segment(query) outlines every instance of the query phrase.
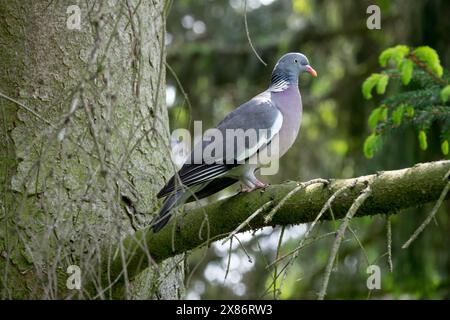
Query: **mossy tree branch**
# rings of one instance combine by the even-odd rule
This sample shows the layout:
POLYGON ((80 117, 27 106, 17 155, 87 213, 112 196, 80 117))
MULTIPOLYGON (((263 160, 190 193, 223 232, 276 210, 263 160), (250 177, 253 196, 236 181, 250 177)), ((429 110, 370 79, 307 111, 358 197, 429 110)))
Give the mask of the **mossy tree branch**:
MULTIPOLYGON (((336 219, 343 218, 355 200, 369 183, 372 190, 371 194, 358 210, 355 216, 395 213, 402 209, 417 206, 437 200, 447 183, 445 176, 450 169, 450 160, 419 164, 407 169, 379 172, 375 174, 349 179, 330 180, 328 184, 318 183, 310 185, 297 191, 280 207, 271 220, 266 223, 264 218, 289 192, 298 187, 299 183, 293 182, 270 186, 263 191, 257 191, 236 195, 200 208, 191 210, 184 215, 172 220, 160 233, 154 234, 148 227, 123 240, 123 249, 127 258, 127 275, 131 279, 148 266, 150 255, 153 262, 160 262, 177 254, 191 250, 225 237, 262 206, 271 201, 271 206, 266 207, 240 231, 252 230, 267 226, 299 224, 313 221, 329 198, 337 191, 347 186, 347 190, 338 194, 332 205, 333 213, 336 219)), ((119 253, 111 263, 111 275, 119 278, 123 268, 119 253)), ((324 220, 332 219, 328 211, 320 218, 324 220)))

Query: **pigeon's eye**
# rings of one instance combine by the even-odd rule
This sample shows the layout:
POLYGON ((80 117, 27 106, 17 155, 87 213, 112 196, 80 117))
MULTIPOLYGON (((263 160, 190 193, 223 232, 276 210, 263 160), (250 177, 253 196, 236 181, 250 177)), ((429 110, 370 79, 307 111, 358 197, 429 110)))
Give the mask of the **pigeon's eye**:
POLYGON ((298 60, 296 59, 295 58, 293 62, 295 63, 298 63, 298 60))

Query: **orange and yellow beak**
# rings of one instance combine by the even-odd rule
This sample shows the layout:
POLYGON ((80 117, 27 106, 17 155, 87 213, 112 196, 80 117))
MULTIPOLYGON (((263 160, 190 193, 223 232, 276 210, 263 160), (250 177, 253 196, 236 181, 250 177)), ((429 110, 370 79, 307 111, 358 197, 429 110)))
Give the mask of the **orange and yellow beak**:
POLYGON ((306 67, 306 71, 312 75, 313 77, 317 77, 317 73, 311 66, 307 65, 306 67))

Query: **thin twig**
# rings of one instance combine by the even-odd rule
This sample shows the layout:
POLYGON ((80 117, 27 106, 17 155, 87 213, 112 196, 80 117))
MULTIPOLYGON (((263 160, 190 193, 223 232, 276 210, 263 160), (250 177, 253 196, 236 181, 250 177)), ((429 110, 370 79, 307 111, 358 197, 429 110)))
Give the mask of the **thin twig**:
POLYGON ((247 257, 249 263, 252 263, 253 261, 250 255, 246 249, 245 250, 245 246, 244 246, 239 238, 239 237, 236 236, 235 238, 237 241, 239 245, 243 250, 245 254, 247 257))
POLYGON ((359 239, 359 238, 353 229, 352 229, 349 224, 348 228, 349 230, 352 234, 362 251, 364 255, 366 262, 367 265, 371 265, 370 264, 369 258, 365 249, 362 243, 359 239))
MULTIPOLYGON (((352 188, 356 185, 357 181, 356 179, 355 182, 351 185, 347 185, 339 189, 330 197, 322 208, 318 215, 317 215, 315 219, 311 224, 310 228, 307 230, 300 243, 298 247, 302 247, 304 243, 315 226, 324 213, 329 209, 331 209, 331 206, 335 199, 343 192, 348 189, 352 188)), ((334 221, 334 216, 333 219, 334 221)))
POLYGON ((439 84, 444 86, 448 84, 445 80, 441 78, 426 65, 428 64, 426 64, 419 59, 415 54, 412 53, 408 56, 410 60, 427 73, 433 78, 433 80, 439 84))
POLYGON ((392 274, 393 270, 392 253, 392 229, 390 216, 388 216, 387 219, 387 246, 388 262, 389 270, 392 274))
POLYGON ((192 112, 192 105, 190 101, 189 97, 180 80, 176 73, 170 65, 166 62, 165 61, 165 65, 168 70, 169 70, 176 82, 183 96, 187 103, 189 111, 188 115, 189 119, 188 124, 188 128, 190 128, 191 127, 192 117, 191 118, 192 112))
POLYGON ((225 282, 225 281, 228 275, 230 267, 231 259, 232 248, 233 238, 230 239, 230 244, 228 254, 228 258, 226 272, 224 278, 224 284, 225 282))
MULTIPOLYGON (((300 251, 306 244, 305 242, 310 238, 309 236, 311 232, 314 228, 316 224, 324 213, 329 209, 330 209, 332 215, 331 206, 334 200, 344 191, 355 186, 357 182, 357 180, 354 181, 356 182, 348 186, 345 186, 337 190, 327 201, 315 219, 312 223, 310 227, 306 232, 299 244, 296 248, 287 254, 277 259, 269 265, 269 267, 273 265, 290 256, 291 257, 283 269, 285 273, 283 279, 286 277, 288 268, 296 259, 300 251)), ((325 237, 331 234, 337 234, 334 232, 330 233, 323 236, 325 237)), ((318 237, 316 240, 320 239, 322 237, 318 237)), ((311 241, 308 245, 315 241, 311 241)), ((334 221, 334 216, 333 219, 334 221)))
POLYGON ((372 191, 369 184, 360 194, 353 203, 343 220, 337 232, 336 238, 333 245, 328 262, 326 268, 324 278, 321 289, 318 296, 318 300, 323 300, 326 294, 327 289, 329 280, 334 263, 337 254, 339 249, 346 230, 350 221, 364 202, 370 195, 372 191))
MULTIPOLYGON (((278 280, 277 271, 277 266, 275 263, 274 268, 274 273, 273 280, 274 278, 273 285, 273 296, 274 300, 277 300, 278 296, 277 287, 277 278, 278 280)), ((275 259, 278 259, 280 252, 282 241, 284 234, 285 230, 285 226, 282 226, 278 242, 277 247, 276 255, 275 259)))
POLYGON ((12 102, 16 104, 22 108, 29 112, 42 121, 51 126, 54 127, 54 126, 51 122, 44 118, 36 112, 30 108, 26 106, 20 102, 0 92, 0 97, 4 97, 3 98, 12 102))
POLYGON ((246 33, 247 38, 250 46, 252 50, 261 63, 265 66, 267 66, 267 64, 259 55, 254 47, 250 37, 247 20, 247 0, 244 0, 244 21, 246 33))
MULTIPOLYGON (((449 181, 442 191, 440 196, 429 215, 427 217, 423 223, 419 226, 408 240, 403 244, 402 249, 405 249, 409 247, 411 243, 415 240, 431 221, 434 217, 440 207, 446 196, 450 188, 450 181, 449 181)), ((450 173, 447 173, 444 178, 445 179, 443 180, 448 179, 448 174, 450 173)))
POLYGON ((313 184, 319 183, 328 184, 329 182, 330 181, 324 179, 318 178, 319 179, 314 179, 307 182, 301 183, 296 187, 288 193, 287 193, 285 197, 280 200, 279 202, 270 212, 265 218, 263 222, 268 223, 272 220, 273 217, 276 213, 286 202, 288 200, 296 193, 302 189, 307 187, 313 184))
POLYGON ((330 236, 332 235, 336 236, 336 232, 331 232, 323 234, 322 234, 316 237, 309 237, 308 240, 310 241, 302 243, 302 245, 297 247, 296 248, 280 257, 268 265, 267 268, 269 268, 277 263, 281 262, 281 261, 299 251, 305 247, 312 244, 317 241, 330 236))

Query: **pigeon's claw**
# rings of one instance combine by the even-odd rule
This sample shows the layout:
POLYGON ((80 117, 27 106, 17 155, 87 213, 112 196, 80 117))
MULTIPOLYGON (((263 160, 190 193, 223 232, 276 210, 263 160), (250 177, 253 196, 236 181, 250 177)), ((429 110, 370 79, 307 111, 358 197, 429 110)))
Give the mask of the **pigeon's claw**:
POLYGON ((239 192, 245 192, 247 193, 252 191, 256 189, 256 187, 242 186, 241 187, 241 191, 239 192))
POLYGON ((265 183, 256 179, 254 180, 256 181, 252 181, 252 183, 247 182, 246 184, 241 186, 241 192, 251 192, 257 189, 263 189, 267 187, 269 185, 265 183))
POLYGON ((255 182, 255 189, 264 188, 265 188, 269 185, 261 181, 257 180, 255 182))

